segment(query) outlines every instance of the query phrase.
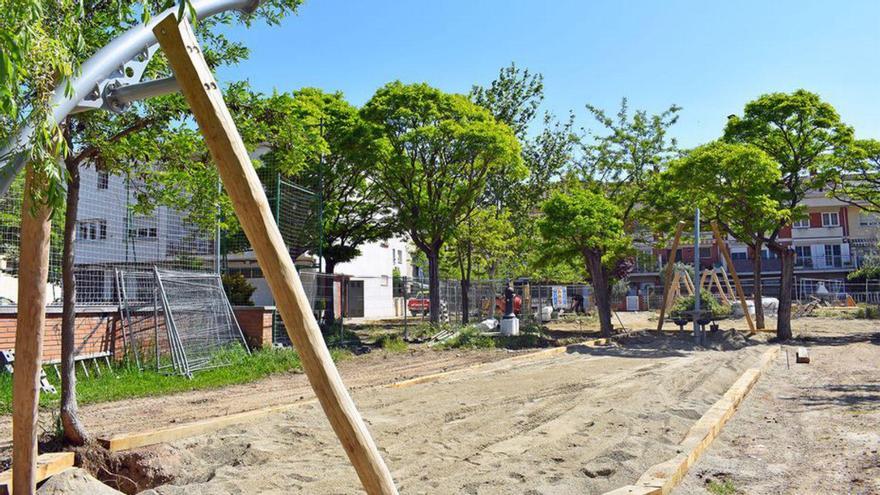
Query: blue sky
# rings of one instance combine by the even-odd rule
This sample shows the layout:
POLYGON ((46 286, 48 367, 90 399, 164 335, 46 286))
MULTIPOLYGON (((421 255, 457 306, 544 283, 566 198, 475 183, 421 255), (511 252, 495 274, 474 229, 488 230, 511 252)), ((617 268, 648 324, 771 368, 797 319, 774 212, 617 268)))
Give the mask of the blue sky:
POLYGON ((598 1, 455 0, 409 1, 306 0, 297 17, 290 17, 277 27, 230 28, 230 37, 246 41, 251 49, 251 59, 236 67, 225 69, 218 74, 220 80, 249 79, 255 88, 264 92, 293 90, 304 86, 343 91, 352 103, 362 105, 378 87, 391 80, 429 83, 449 92, 467 92, 474 83, 486 84, 510 61, 545 75, 545 109, 562 116, 573 109, 580 125, 590 124, 583 104, 590 103, 615 112, 622 96, 629 98, 630 106, 658 113, 673 103, 684 107, 673 133, 683 146, 693 146, 718 137, 728 114, 741 112, 745 103, 763 93, 803 88, 814 91, 837 108, 845 122, 855 127, 857 137, 880 138, 880 1, 705 1, 598 1))

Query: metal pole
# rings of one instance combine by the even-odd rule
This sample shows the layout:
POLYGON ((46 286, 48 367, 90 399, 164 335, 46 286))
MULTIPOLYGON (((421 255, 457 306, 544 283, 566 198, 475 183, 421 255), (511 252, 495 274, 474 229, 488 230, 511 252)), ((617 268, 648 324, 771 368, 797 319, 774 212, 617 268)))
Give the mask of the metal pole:
POLYGON ((215 230, 215 244, 214 248, 215 262, 215 270, 217 275, 221 276, 221 231, 220 227, 222 212, 221 204, 219 200, 222 193, 222 182, 218 174, 217 185, 218 200, 217 205, 217 214, 215 230))
MULTIPOLYGON (((700 272, 700 211, 698 207, 695 212, 694 223, 694 260, 695 280, 700 272)), ((701 306, 701 289, 697 286, 695 293, 694 310, 693 314, 694 334, 694 340, 696 346, 702 344, 701 328, 698 321, 700 316, 701 306)))

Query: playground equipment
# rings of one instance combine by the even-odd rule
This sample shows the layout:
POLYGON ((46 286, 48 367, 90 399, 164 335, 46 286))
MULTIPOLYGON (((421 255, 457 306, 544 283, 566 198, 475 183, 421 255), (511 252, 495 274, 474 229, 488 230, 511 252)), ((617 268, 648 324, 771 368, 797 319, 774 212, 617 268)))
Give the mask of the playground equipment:
MULTIPOLYGON (((306 374, 331 424, 368 494, 397 494, 394 483, 327 350, 298 275, 275 222, 266 197, 240 136, 188 22, 177 18, 173 7, 147 23, 135 27, 100 50, 82 65, 78 78, 58 84, 52 103, 54 121, 59 122, 72 112, 101 108, 122 112, 133 101, 171 92, 180 87, 194 114, 245 232, 268 282, 291 339, 299 351, 306 374), (157 41, 162 46, 176 78, 138 83, 149 58, 155 53, 157 41)), ((13 490, 17 493, 33 493, 36 481, 36 424, 39 393, 37 386, 41 367, 42 335, 45 318, 45 289, 48 273, 49 220, 52 213, 50 207, 32 204, 31 195, 26 195, 22 214, 19 302, 16 341, 18 368, 14 376, 13 451, 13 490)), ((18 152, 0 171, 0 194, 5 194, 14 177, 25 166, 26 154, 22 151, 33 134, 33 126, 21 130, 2 152, 3 157, 18 152)), ((192 5, 198 19, 233 9, 249 14, 257 8, 259 0, 193 0, 192 5)), ((26 174, 26 189, 43 187, 31 171, 26 174)))

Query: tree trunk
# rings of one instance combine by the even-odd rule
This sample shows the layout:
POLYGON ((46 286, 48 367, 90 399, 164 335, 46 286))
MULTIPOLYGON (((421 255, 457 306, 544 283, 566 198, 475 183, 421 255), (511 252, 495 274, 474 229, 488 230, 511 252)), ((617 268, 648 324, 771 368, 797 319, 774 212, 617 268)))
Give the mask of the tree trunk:
POLYGON ((46 288, 48 280, 48 267, 52 208, 32 202, 30 191, 43 191, 47 184, 45 178, 37 177, 31 165, 27 167, 24 198, 21 214, 21 227, 17 318, 15 344, 16 357, 13 376, 13 492, 19 495, 26 495, 35 493, 38 425, 39 388, 42 354, 42 345, 45 320, 46 288))
POLYGON ((585 255, 587 267, 590 276, 593 289, 595 302, 599 319, 601 335, 607 338, 612 336, 613 332, 613 326, 611 318, 611 288, 609 284, 608 277, 601 260, 601 253, 591 253, 585 255))
POLYGON ((324 276, 322 276, 319 286, 324 293, 324 299, 326 303, 324 311, 324 319, 325 325, 331 325, 335 323, 336 316, 334 309, 335 304, 334 285, 334 277, 336 261, 326 257, 324 259, 324 276))
POLYGON ((78 417, 78 409, 76 391, 75 355, 76 349, 75 335, 76 323, 76 285, 74 273, 75 241, 80 182, 79 165, 72 162, 66 164, 69 178, 67 190, 62 263, 62 277, 63 301, 61 331, 61 400, 60 415, 65 440, 73 445, 80 446, 88 441, 88 434, 78 417))
POLYGON ((440 291, 439 268, 439 248, 435 248, 430 251, 425 253, 428 260, 429 270, 429 320, 432 325, 437 325, 440 320, 440 291))
POLYGON ((761 249, 761 243, 756 243, 753 264, 753 278, 754 290, 753 294, 755 311, 755 324, 757 329, 765 329, 765 322, 763 306, 763 295, 761 279, 762 266, 761 249))
POLYGON ((463 325, 469 324, 469 294, 470 282, 469 278, 465 278, 460 281, 461 293, 461 310, 462 314, 461 321, 463 325))
POLYGON ((779 252, 782 264, 781 269, 779 303, 777 323, 777 338, 781 340, 787 340, 792 337, 791 322, 792 290, 794 278, 794 262, 795 252, 791 247, 785 246, 779 252))

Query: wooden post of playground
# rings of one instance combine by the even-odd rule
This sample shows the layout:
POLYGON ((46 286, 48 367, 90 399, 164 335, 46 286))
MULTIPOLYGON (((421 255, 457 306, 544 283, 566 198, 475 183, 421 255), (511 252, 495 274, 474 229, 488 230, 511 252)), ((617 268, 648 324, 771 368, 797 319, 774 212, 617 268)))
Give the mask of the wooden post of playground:
POLYGON ((685 225, 684 221, 679 221, 677 225, 672 244, 669 258, 665 267, 664 282, 663 301, 661 305, 657 331, 661 331, 664 321, 666 309, 669 299, 669 293, 670 289, 675 256, 683 229, 685 225))
POLYGON ((31 192, 45 189, 46 183, 35 174, 33 167, 28 166, 26 174, 23 204, 21 212, 21 224, 18 296, 13 383, 13 492, 18 495, 33 494, 36 488, 37 427, 43 332, 45 320, 46 289, 48 274, 50 235, 50 218, 52 210, 49 206, 34 204, 31 192))
POLYGON ((738 298, 744 313, 749 329, 752 334, 756 333, 755 325, 750 316, 742 287, 730 254, 722 236, 719 228, 716 222, 712 220, 711 225, 716 241, 728 267, 736 289, 738 298))
POLYGON ((244 144, 225 103, 220 89, 202 55, 200 47, 187 21, 178 21, 172 13, 157 24, 153 30, 197 121, 243 229, 254 250, 260 267, 267 280, 289 335, 300 355, 304 369, 328 419, 347 454, 368 494, 398 494, 391 475, 340 377, 328 351, 292 260, 275 221, 263 188, 253 167, 244 144))

